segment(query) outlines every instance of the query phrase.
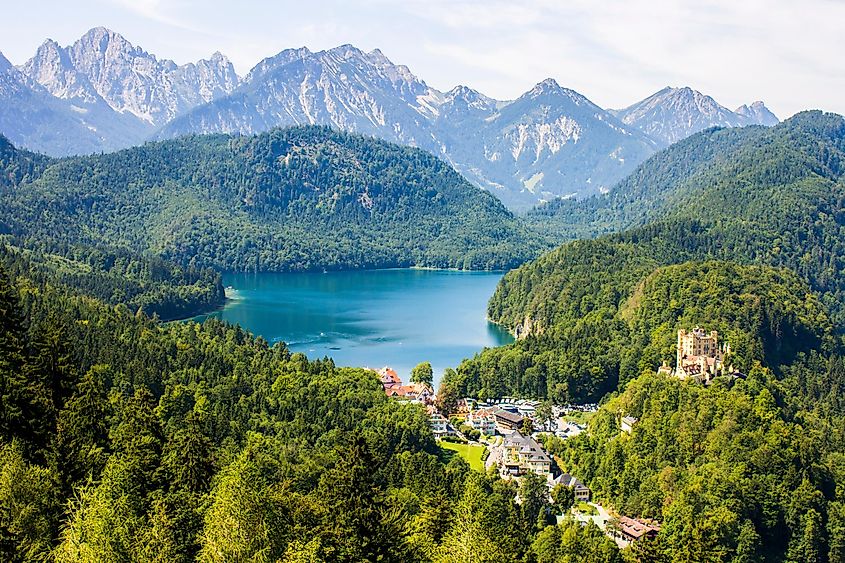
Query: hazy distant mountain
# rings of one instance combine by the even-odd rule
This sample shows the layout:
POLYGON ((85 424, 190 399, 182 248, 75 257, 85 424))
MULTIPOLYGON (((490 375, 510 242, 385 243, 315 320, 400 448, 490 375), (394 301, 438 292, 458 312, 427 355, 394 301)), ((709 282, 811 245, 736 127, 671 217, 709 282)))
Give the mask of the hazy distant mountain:
POLYGON ((624 109, 612 112, 623 122, 647 134, 666 146, 685 138, 697 132, 713 126, 734 127, 755 124, 771 125, 778 123, 778 119, 760 102, 755 102, 751 108, 743 106, 734 112, 719 104, 712 98, 688 87, 678 88, 667 87, 652 95, 624 109))
POLYGON ((349 44, 315 53, 305 48, 284 51, 259 63, 244 79, 242 84, 233 94, 197 108, 167 125, 158 136, 164 138, 190 133, 229 132, 254 133, 285 125, 312 124, 328 125, 343 130, 377 136, 388 140, 432 148, 427 121, 435 115, 441 94, 414 76, 406 67, 392 64, 379 50, 365 53, 349 44))
POLYGON ((254 133, 278 126, 301 124, 322 124, 425 148, 447 160, 474 182, 496 194, 511 207, 526 207, 553 197, 596 192, 615 183, 655 150, 656 144, 636 130, 625 125, 576 92, 559 87, 553 80, 545 81, 514 102, 499 102, 462 85, 445 94, 431 88, 402 65, 394 65, 379 50, 367 54, 347 44, 334 49, 313 53, 306 49, 287 50, 258 64, 233 94, 197 108, 170 123, 159 134, 160 139, 190 133, 233 132, 254 133))
POLYGON ((152 127, 160 127, 174 118, 200 104, 208 102, 232 92, 239 85, 239 79, 231 63, 223 55, 216 53, 209 59, 180 66, 169 60, 159 60, 139 47, 135 47, 120 35, 110 30, 100 27, 91 30, 69 47, 63 48, 51 40, 44 43, 33 58, 21 67, 22 71, 43 86, 56 97, 90 104, 102 100, 116 112, 130 114, 152 127))
POLYGON ((193 133, 258 133, 276 127, 315 123, 423 148, 452 164, 474 183, 496 194, 513 209, 560 197, 581 196, 602 192, 624 177, 654 151, 702 129, 716 125, 732 127, 752 123, 771 125, 778 120, 760 101, 732 112, 709 97, 688 88, 668 88, 622 111, 603 110, 578 93, 547 79, 514 101, 497 101, 463 85, 443 93, 429 86, 404 66, 393 63, 378 50, 364 52, 348 44, 317 53, 304 48, 285 50, 260 62, 241 80, 226 57, 217 52, 209 59, 182 65, 154 56, 106 28, 94 28, 67 48, 48 39, 30 60, 18 68, 0 62, 0 131, 21 146, 55 155, 108 151, 139 144, 151 138, 162 139, 193 133))
POLYGON ((36 83, 30 80, 11 64, 4 56, 0 53, 0 132, 14 143, 42 152, 67 154, 95 152, 102 149, 106 140, 95 131, 87 122, 84 115, 76 112, 65 102, 54 97, 36 83))
POLYGON ((777 125, 780 121, 764 104, 762 101, 755 101, 750 106, 743 105, 736 109, 734 113, 741 116, 745 117, 749 123, 754 123, 769 126, 777 125))
POLYGON ((655 151, 656 143, 635 129, 627 126, 577 92, 561 87, 553 79, 547 79, 514 101, 506 104, 492 112, 482 99, 471 113, 476 119, 458 120, 449 144, 445 146, 445 152, 462 172, 481 186, 489 189, 512 207, 523 207, 562 196, 585 195, 607 189, 655 151))

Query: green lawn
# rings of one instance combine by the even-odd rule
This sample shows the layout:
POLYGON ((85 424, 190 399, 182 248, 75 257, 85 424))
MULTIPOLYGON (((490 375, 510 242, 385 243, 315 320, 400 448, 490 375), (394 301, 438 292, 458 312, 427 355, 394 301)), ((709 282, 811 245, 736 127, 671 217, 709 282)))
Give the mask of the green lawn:
POLYGON ((580 502, 575 505, 575 510, 581 513, 589 515, 598 515, 598 512, 596 508, 584 502, 580 502))
POLYGON ((595 414, 595 412, 587 412, 573 411, 568 414, 561 417, 566 421, 586 425, 589 421, 595 414))
POLYGON ((467 444, 459 444, 443 441, 439 442, 444 459, 447 461, 456 453, 465 459, 469 464, 472 469, 478 470, 483 472, 485 470, 484 463, 481 458, 485 448, 484 446, 467 444))

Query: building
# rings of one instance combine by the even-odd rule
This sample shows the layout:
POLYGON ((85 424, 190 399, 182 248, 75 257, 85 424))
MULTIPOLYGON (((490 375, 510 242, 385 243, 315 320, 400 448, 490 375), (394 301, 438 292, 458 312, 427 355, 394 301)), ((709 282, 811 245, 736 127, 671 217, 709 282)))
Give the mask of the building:
POLYGON ((520 475, 530 471, 548 477, 551 472, 551 459, 537 442, 533 438, 524 436, 515 430, 504 437, 502 446, 503 450, 502 460, 506 473, 512 475, 520 475))
POLYGON ((468 415, 467 414, 466 423, 483 434, 488 436, 492 436, 496 434, 496 417, 492 408, 475 410, 468 415))
POLYGON ((429 413, 430 425, 435 438, 441 438, 452 433, 448 419, 434 409, 432 408, 429 413))
POLYGON ((634 425, 638 422, 637 418, 630 416, 625 416, 621 418, 621 429, 622 431, 630 434, 632 431, 634 425))
POLYGON ((402 384, 402 380, 394 370, 388 367, 384 367, 376 372, 387 394, 389 395, 388 391, 401 386, 402 384))
POLYGON ((574 490, 574 497, 577 502, 589 502, 591 494, 589 488, 576 478, 567 473, 563 473, 553 481, 553 486, 560 485, 573 488, 574 490))
POLYGON ((696 326, 691 332, 681 328, 678 332, 677 351, 675 375, 681 379, 694 378, 704 382, 708 382, 718 375, 722 374, 724 370, 723 361, 726 355, 730 353, 730 347, 728 343, 720 346, 718 331, 712 331, 708 332, 696 326))
POLYGON ((520 415, 503 409, 496 410, 494 415, 496 420, 497 429, 502 433, 521 430, 524 418, 520 415))
POLYGON ((383 386, 385 393, 388 397, 422 402, 428 404, 432 402, 434 398, 434 391, 430 386, 423 384, 416 384, 404 385, 401 379, 395 371, 387 366, 376 372, 383 386))
POLYGON ((627 545, 645 539, 654 539, 660 531, 660 524, 652 520, 637 519, 619 515, 614 532, 614 538, 627 545))

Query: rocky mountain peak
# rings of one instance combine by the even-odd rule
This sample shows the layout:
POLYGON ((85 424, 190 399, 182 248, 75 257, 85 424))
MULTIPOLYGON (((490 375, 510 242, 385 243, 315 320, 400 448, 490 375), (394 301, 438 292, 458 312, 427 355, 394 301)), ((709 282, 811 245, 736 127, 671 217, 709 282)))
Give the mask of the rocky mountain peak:
POLYGON ((763 102, 758 100, 749 105, 744 104, 736 109, 735 113, 745 118, 750 123, 758 124, 768 126, 776 125, 779 121, 775 114, 768 109, 763 102))
POLYGON ((5 57, 1 51, 0 52, 0 72, 6 72, 11 68, 13 68, 13 66, 9 60, 5 57))

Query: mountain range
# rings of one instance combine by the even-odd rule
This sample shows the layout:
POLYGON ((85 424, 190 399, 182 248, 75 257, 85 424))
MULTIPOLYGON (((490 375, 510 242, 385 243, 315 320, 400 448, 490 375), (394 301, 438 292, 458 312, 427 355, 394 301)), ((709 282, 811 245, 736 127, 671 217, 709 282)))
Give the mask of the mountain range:
POLYGON ((707 127, 778 123, 776 117, 759 101, 731 112, 710 97, 688 88, 667 88, 623 110, 605 110, 582 95, 548 78, 515 100, 501 102, 463 85, 442 93, 414 75, 406 66, 394 64, 379 50, 364 52, 349 44, 314 53, 306 48, 288 49, 261 61, 245 77, 239 77, 229 59, 217 52, 208 59, 182 65, 152 55, 111 30, 95 27, 67 48, 47 39, 32 58, 17 68, 0 55, 0 131, 17 145, 56 156, 107 151, 192 133, 259 133, 275 127, 308 124, 323 125, 423 148, 447 161, 475 184, 495 194, 514 210, 557 198, 590 195, 606 191, 657 150, 707 127))

